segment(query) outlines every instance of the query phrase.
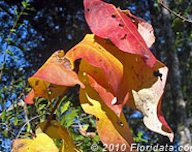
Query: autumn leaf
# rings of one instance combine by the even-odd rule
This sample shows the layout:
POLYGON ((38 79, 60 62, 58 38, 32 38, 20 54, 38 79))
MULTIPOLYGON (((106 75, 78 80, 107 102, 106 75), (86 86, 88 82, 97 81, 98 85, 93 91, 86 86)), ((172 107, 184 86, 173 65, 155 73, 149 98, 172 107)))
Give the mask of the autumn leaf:
POLYGON ((171 142, 173 142, 173 140, 174 136, 172 131, 166 122, 161 112, 161 98, 164 91, 164 87, 166 82, 168 69, 167 67, 161 67, 158 72, 160 73, 161 77, 159 77, 157 81, 149 88, 145 88, 138 91, 132 90, 133 95, 137 109, 138 109, 142 112, 144 116, 143 120, 145 125, 151 130, 155 132, 157 132, 165 136, 168 136, 171 142))
POLYGON ((47 136, 46 134, 42 133, 38 134, 37 133, 37 137, 33 139, 18 139, 14 140, 12 149, 13 151, 14 152, 57 152, 59 151, 55 145, 52 139, 47 136))
MULTIPOLYGON (((85 68, 80 70, 84 72, 83 74, 88 74, 96 80, 94 81, 110 94, 115 97, 116 97, 119 91, 119 87, 121 83, 123 76, 123 66, 121 62, 107 50, 106 50, 104 46, 99 43, 97 43, 94 35, 88 34, 87 34, 83 40, 73 48, 69 50, 65 57, 70 61, 72 66, 77 59, 81 59, 87 62, 88 64, 83 67, 85 68)), ((111 100, 104 100, 107 105, 114 111, 119 115, 121 113, 123 105, 126 104, 127 99, 126 97, 123 99, 119 98, 118 105, 117 103, 113 104, 111 104, 111 100)), ((106 97, 106 93, 103 93, 102 97, 106 97)), ((107 43, 104 45, 108 45, 107 43)), ((118 51, 117 47, 116 50, 118 51)))
MULTIPOLYGON (((76 152, 78 151, 75 146, 73 142, 73 140, 69 133, 69 131, 65 128, 58 123, 60 122, 55 121, 51 121, 45 132, 49 137, 56 139, 62 139, 62 145, 60 151, 63 152, 76 152)), ((42 123, 41 123, 38 125, 39 129, 44 130, 44 129, 46 125, 47 121, 46 121, 42 123)))
MULTIPOLYGON (((141 108, 137 106, 137 100, 133 96, 133 90, 137 90, 137 91, 153 87, 156 83, 161 77, 163 74, 164 80, 164 85, 159 85, 161 86, 153 92, 157 92, 158 89, 161 90, 161 94, 156 95, 157 99, 153 98, 150 98, 146 101, 147 105, 151 105, 153 109, 154 100, 156 101, 156 106, 161 103, 160 98, 162 96, 165 85, 166 78, 167 74, 166 72, 158 75, 156 74, 162 67, 166 69, 165 65, 158 61, 153 68, 148 67, 144 62, 141 57, 137 55, 129 54, 120 51, 114 46, 107 42, 102 40, 102 39, 92 35, 92 43, 102 46, 106 50, 111 54, 117 58, 123 65, 123 76, 122 80, 118 85, 119 90, 115 95, 102 85, 99 81, 95 79, 95 73, 97 73, 97 77, 103 78, 103 74, 98 72, 100 71, 95 67, 89 64, 89 62, 82 60, 81 65, 79 70, 79 74, 85 76, 89 79, 85 81, 84 79, 80 80, 85 84, 86 87, 89 86, 96 91, 107 106, 111 109, 118 115, 120 115, 123 106, 127 103, 128 106, 139 110, 143 112, 141 108)), ((163 127, 158 129, 152 129, 156 124, 154 120, 150 121, 150 126, 144 122, 146 126, 150 129, 163 135, 167 136, 172 140, 173 135, 172 131, 166 122, 162 114, 160 118, 159 116, 156 121, 159 121, 163 127)), ((154 109, 155 114, 160 116, 160 114, 157 114, 157 110, 154 109)), ((142 108, 150 108, 149 106, 146 106, 142 108)), ((112 71, 113 69, 108 68, 112 71)))
POLYGON ((85 87, 84 86, 79 80, 77 74, 73 71, 71 69, 70 62, 65 58, 64 57, 64 52, 62 51, 56 51, 46 62, 33 76, 29 78, 29 83, 33 89, 25 99, 26 103, 33 104, 32 98, 37 97, 43 97, 50 100, 58 96, 59 96, 63 95, 67 88, 70 87, 74 86, 78 83, 81 87, 85 87))
POLYGON ((121 11, 126 14, 126 15, 132 19, 132 21, 136 26, 138 31, 146 43, 148 47, 151 47, 152 45, 155 41, 154 30, 151 24, 140 18, 134 15, 128 10, 119 10, 121 11))
MULTIPOLYGON (((85 13, 85 17, 91 30, 95 34, 87 34, 81 42, 76 45, 65 54, 62 50, 55 52, 46 62, 29 80, 32 90, 25 99, 26 103, 33 104, 33 97, 43 97, 49 100, 64 94, 68 88, 76 85, 80 85, 80 92, 79 96, 82 108, 87 113, 96 116, 96 126, 98 134, 103 144, 111 145, 126 145, 126 151, 130 152, 130 146, 133 142, 131 132, 122 110, 125 105, 142 112, 144 116, 143 121, 147 128, 168 137, 172 141, 174 136, 161 111, 162 97, 167 77, 168 68, 162 63, 155 58, 149 49, 155 40, 154 31, 151 25, 145 21, 131 14, 129 10, 124 11, 116 7, 101 0, 84 0, 85 13), (78 68, 76 68, 76 64, 79 59, 81 60, 78 68)), ((62 139, 63 143, 61 147, 60 151, 70 151, 72 152, 77 150, 68 131, 55 121, 51 121, 45 132, 52 138, 62 139)), ((42 143, 40 136, 33 140, 22 139, 14 141, 14 147, 16 150, 26 150, 31 148, 31 143, 36 143, 39 139, 42 143)), ((93 137, 96 133, 88 132, 80 127, 80 133, 85 136, 89 137, 93 137)), ((46 122, 39 125, 42 130, 45 126, 46 122)), ((49 141, 47 145, 53 147, 49 141)), ((37 135, 43 136, 39 132, 37 135)))
MULTIPOLYGON (((156 63, 152 68, 146 65, 143 59, 140 55, 135 54, 131 54, 121 51, 116 47, 110 43, 94 35, 86 35, 84 39, 78 44, 70 50, 68 52, 65 56, 63 54, 61 61, 59 65, 65 61, 65 65, 63 70, 58 71, 58 75, 64 71, 63 77, 59 79, 53 76, 52 79, 56 80, 50 80, 46 77, 42 77, 44 73, 48 73, 52 76, 54 71, 51 71, 49 59, 47 62, 47 67, 45 66, 42 67, 43 71, 40 69, 33 77, 34 82, 32 83, 33 89, 39 90, 36 96, 40 94, 41 95, 47 93, 47 88, 50 88, 49 85, 55 85, 55 86, 52 92, 55 91, 55 96, 57 96, 62 92, 56 81, 57 81, 63 78, 64 82, 61 87, 64 88, 68 85, 70 86, 66 80, 69 80, 75 84, 80 84, 82 89, 91 88, 93 92, 101 98, 97 101, 103 102, 107 106, 120 118, 123 106, 126 104, 130 107, 137 109, 143 112, 142 109, 137 106, 138 101, 134 96, 134 92, 133 90, 137 91, 145 89, 150 88, 156 83, 158 79, 158 75, 154 74, 161 68, 166 66, 157 60, 156 63), (79 70, 79 74, 72 78, 70 76, 73 74, 71 69, 74 69, 75 61, 82 58, 79 70), (39 83, 43 83, 38 86, 33 85, 36 82, 35 77, 37 76, 42 79, 39 83), (82 75, 88 78, 86 79, 82 79, 82 75), (71 72, 71 74, 66 74, 66 72, 71 72)), ((164 131, 169 134, 162 133, 162 129, 154 129, 150 126, 146 124, 148 128, 164 135, 172 134, 172 131, 171 131, 163 117, 161 117, 162 126, 166 126, 164 127, 164 131)), ((154 99, 150 98, 146 103, 153 105, 154 99)), ((58 62, 52 62, 53 66, 57 66, 58 62)), ((160 104, 160 100, 156 101, 156 106, 160 104)), ((164 90, 164 85, 161 85, 161 89, 164 90)), ((31 96, 29 93, 29 97, 33 96, 33 91, 31 96)), ((162 97, 159 93, 158 98, 162 97)), ((53 54, 56 54, 58 58, 58 52, 53 54)), ((92 94, 90 94, 90 98, 92 98, 92 94)))
POLYGON ((132 136, 130 130, 123 113, 122 112, 119 118, 110 108, 109 108, 105 105, 100 97, 96 93, 92 88, 87 86, 86 89, 81 89, 80 92, 80 97, 81 105, 84 111, 87 113, 95 116, 97 120, 96 125, 97 131, 102 142, 104 144, 111 145, 109 144, 118 145, 126 145, 126 150, 124 151, 129 152, 130 150, 130 144, 134 142, 133 141, 132 136))
MULTIPOLYGON (((111 4, 106 3, 101 0, 84 0, 85 16, 87 22, 92 32, 96 35, 104 39, 110 40, 116 46, 122 51, 128 53, 140 55, 145 62, 149 67, 153 67, 155 65, 156 61, 155 57, 153 55, 149 49, 147 45, 151 44, 151 42, 146 42, 140 34, 131 17, 128 16, 111 4)), ((141 27, 140 30, 141 32, 141 27)))
POLYGON ((121 62, 114 56, 106 50, 103 46, 98 43, 96 43, 94 37, 96 37, 92 34, 87 34, 81 42, 68 51, 66 55, 64 56, 71 62, 72 68, 76 60, 81 59, 85 60, 91 65, 95 67, 90 73, 91 77, 92 76, 103 86, 108 89, 115 94, 117 93, 119 89, 118 86, 120 83, 122 79, 123 73, 123 66, 121 62))

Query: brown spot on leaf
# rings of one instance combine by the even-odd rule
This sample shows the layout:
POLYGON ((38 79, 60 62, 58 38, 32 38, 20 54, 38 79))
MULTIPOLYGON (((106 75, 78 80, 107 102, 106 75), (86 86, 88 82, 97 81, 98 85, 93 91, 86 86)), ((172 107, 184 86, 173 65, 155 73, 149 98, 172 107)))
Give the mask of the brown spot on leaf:
POLYGON ((20 149, 26 145, 26 143, 20 143, 16 145, 15 150, 19 150, 20 149))
POLYGON ((35 86, 37 86, 39 84, 39 80, 38 80, 35 82, 35 86))
POLYGON ((120 23, 119 22, 119 27, 124 27, 124 25, 120 23))
POLYGON ((116 15, 112 14, 111 16, 112 18, 116 18, 116 15))
POLYGON ((154 70, 153 75, 156 77, 160 77, 161 82, 162 80, 162 75, 163 77, 162 73, 159 72, 159 70, 155 71, 154 70))
POLYGON ((123 40, 127 38, 127 34, 126 34, 120 39, 123 40))
POLYGON ((70 60, 66 58, 63 59, 63 64, 66 69, 71 70, 72 66, 70 60))

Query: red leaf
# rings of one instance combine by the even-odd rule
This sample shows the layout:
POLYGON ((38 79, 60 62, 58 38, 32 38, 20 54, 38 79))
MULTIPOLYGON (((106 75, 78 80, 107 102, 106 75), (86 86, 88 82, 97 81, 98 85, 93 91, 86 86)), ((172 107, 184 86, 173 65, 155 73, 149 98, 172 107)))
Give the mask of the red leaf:
POLYGON ((132 14, 131 13, 129 10, 126 10, 122 12, 125 13, 127 16, 132 18, 132 20, 137 27, 137 29, 141 36, 142 36, 148 47, 151 47, 152 45, 155 41, 154 30, 151 24, 150 24, 144 20, 132 14))
POLYGON ((142 37, 139 33, 136 26, 135 25, 132 21, 132 19, 125 14, 119 9, 118 9, 111 4, 106 3, 100 0, 84 0, 85 13, 85 17, 88 24, 93 33, 102 38, 111 40, 113 43, 115 45, 121 50, 128 53, 137 54, 142 56, 145 62, 149 67, 153 67, 156 62, 155 58, 149 49, 146 43, 142 37))

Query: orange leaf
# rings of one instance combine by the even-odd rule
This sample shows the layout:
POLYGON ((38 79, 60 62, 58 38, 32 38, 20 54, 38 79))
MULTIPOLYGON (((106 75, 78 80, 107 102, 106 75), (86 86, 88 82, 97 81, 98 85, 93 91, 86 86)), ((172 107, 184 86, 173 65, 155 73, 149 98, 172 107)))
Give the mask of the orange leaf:
POLYGON ((42 97, 46 98, 50 100, 58 96, 63 95, 63 94, 67 88, 68 87, 74 86, 78 83, 81 87, 85 87, 84 86, 80 81, 76 73, 70 69, 70 63, 64 56, 64 52, 62 51, 58 51, 53 54, 39 70, 30 78, 29 77, 29 82, 33 89, 33 91, 27 96, 26 101, 28 103, 33 103, 31 100, 33 96, 36 97, 42 97))
MULTIPOLYGON (((67 53, 65 57, 69 60, 71 61, 72 66, 73 68, 74 61, 78 59, 82 59, 86 60, 89 64, 95 67, 89 74, 98 82, 103 86, 108 89, 112 92, 116 94, 117 93, 119 89, 118 85, 119 85, 122 79, 123 73, 123 66, 121 62, 114 56, 106 50, 103 46, 98 43, 95 42, 95 38, 93 34, 87 34, 83 40, 78 44, 70 50, 67 53)), ((85 67, 88 68, 90 67, 85 67)))
MULTIPOLYGON (((81 71, 85 72, 82 74, 88 74, 89 76, 94 78, 95 82, 100 89, 95 88, 97 92, 98 91, 102 89, 103 87, 102 91, 98 92, 107 105, 117 113, 118 116, 121 113, 123 105, 126 104, 128 96, 123 98, 118 98, 118 102, 114 104, 111 104, 112 102, 111 98, 115 99, 115 98, 118 94, 120 85, 123 77, 123 66, 121 62, 107 50, 106 50, 104 46, 109 44, 103 44, 97 43, 94 35, 93 34, 89 34, 85 36, 85 37, 82 41, 70 50, 69 50, 65 56, 71 63, 72 67, 74 67, 74 64, 75 60, 79 59, 83 59, 83 60, 88 63, 86 65, 81 67, 81 71), (107 91, 109 96, 107 97, 106 93, 105 92, 107 91)), ((116 51, 120 51, 117 49, 116 47, 116 51)), ((84 83, 86 82, 81 81, 84 83)))

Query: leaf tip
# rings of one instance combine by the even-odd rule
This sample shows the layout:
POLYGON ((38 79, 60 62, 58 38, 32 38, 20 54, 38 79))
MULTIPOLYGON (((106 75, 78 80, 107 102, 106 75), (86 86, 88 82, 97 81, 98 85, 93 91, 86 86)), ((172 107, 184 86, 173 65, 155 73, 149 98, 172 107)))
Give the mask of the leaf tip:
POLYGON ((33 100, 35 96, 34 91, 33 89, 32 89, 25 98, 24 100, 26 104, 34 104, 34 101, 33 100))

